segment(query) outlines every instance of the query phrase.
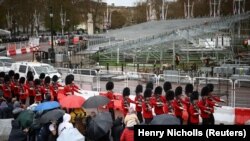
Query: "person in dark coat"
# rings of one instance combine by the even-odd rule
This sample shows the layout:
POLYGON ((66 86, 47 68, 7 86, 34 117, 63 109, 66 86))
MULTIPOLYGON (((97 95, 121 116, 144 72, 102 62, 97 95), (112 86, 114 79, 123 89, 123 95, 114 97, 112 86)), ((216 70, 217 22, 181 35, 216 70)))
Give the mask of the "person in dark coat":
POLYGON ((112 133, 113 141, 120 141, 120 137, 124 129, 123 124, 122 117, 116 117, 118 118, 114 121, 112 129, 112 133))
POLYGON ((12 121, 12 128, 9 136, 9 140, 7 141, 27 141, 27 130, 25 130, 23 131, 20 126, 18 122, 19 121, 13 120, 12 121))

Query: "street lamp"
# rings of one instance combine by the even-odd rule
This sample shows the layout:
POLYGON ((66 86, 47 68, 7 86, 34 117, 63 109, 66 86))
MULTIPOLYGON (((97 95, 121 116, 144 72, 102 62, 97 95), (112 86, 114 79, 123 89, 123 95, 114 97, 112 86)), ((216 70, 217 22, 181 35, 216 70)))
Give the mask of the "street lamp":
POLYGON ((52 7, 50 7, 50 15, 49 13, 50 19, 50 23, 51 37, 51 48, 50 52, 49 50, 50 54, 51 63, 54 63, 55 61, 54 45, 53 36, 53 29, 52 31, 53 27, 53 18, 52 7))

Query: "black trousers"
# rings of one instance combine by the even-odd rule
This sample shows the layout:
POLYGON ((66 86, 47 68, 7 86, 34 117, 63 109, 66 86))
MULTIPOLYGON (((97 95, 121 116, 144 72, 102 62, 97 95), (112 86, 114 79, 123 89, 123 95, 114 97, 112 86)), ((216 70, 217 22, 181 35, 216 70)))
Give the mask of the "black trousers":
POLYGON ((212 113, 209 118, 209 121, 210 125, 214 125, 215 123, 214 115, 212 113))
POLYGON ((139 121, 140 121, 141 124, 143 121, 142 113, 141 112, 137 112, 137 116, 139 121))
POLYGON ((183 120, 181 116, 177 116, 177 117, 180 121, 180 125, 183 125, 183 120))
POLYGON ((29 96, 30 100, 29 101, 29 105, 32 105, 35 101, 35 96, 29 96))
POLYGON ((111 118, 112 116, 113 121, 115 121, 115 116, 114 109, 110 108, 109 111, 111 114, 111 118))
POLYGON ((209 118, 202 118, 202 125, 210 125, 210 121, 209 118))

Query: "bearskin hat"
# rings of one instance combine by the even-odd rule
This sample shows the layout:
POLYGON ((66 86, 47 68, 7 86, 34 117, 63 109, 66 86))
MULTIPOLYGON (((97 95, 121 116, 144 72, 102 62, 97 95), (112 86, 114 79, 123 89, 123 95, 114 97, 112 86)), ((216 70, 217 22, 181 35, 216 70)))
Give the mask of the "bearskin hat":
POLYGON ((152 89, 148 88, 144 91, 144 98, 151 97, 152 95, 152 89))
POLYGON ((73 74, 69 74, 70 77, 73 82, 74 80, 74 75, 73 74))
POLYGON ((4 77, 4 81, 5 83, 10 81, 10 76, 9 75, 5 75, 4 77))
POLYGON ((185 89, 185 94, 189 94, 193 92, 193 88, 194 88, 192 84, 188 83, 190 84, 186 84, 185 89))
POLYGON ((130 89, 127 87, 123 89, 123 97, 131 95, 130 94, 130 89))
POLYGON ((168 90, 166 94, 166 99, 170 101, 170 100, 174 100, 175 95, 174 91, 170 90, 168 90))
POLYGON ((58 80, 58 76, 56 75, 55 74, 52 78, 53 83, 54 82, 57 82, 58 80))
POLYGON ((25 77, 21 77, 19 80, 19 83, 24 84, 25 82, 25 77))
POLYGON ((3 78, 4 78, 5 74, 5 72, 0 72, 0 77, 3 78))
POLYGON ((34 76, 33 75, 32 71, 28 71, 26 77, 28 80, 30 76, 34 76))
POLYGON ((52 79, 48 76, 46 76, 44 82, 46 84, 50 84, 51 80, 52 79))
POLYGON ((34 76, 32 75, 31 75, 26 79, 29 81, 33 81, 34 80, 34 76))
POLYGON ((110 81, 106 83, 106 90, 109 90, 107 91, 112 90, 113 90, 114 86, 114 83, 110 81))
POLYGON ((148 88, 152 90, 154 89, 154 85, 152 81, 148 82, 146 85, 146 90, 148 88))
POLYGON ((182 93, 183 91, 181 86, 177 86, 179 87, 176 87, 175 91, 175 95, 176 97, 180 95, 182 95, 182 93))
POLYGON ((12 77, 14 76, 15 72, 12 70, 11 69, 8 73, 9 76, 12 77))
POLYGON ((139 84, 139 85, 136 86, 135 93, 137 94, 138 93, 142 93, 143 91, 143 86, 139 84))
POLYGON ((172 87, 172 86, 170 82, 166 81, 163 86, 163 90, 164 88, 165 93, 173 88, 172 87))
POLYGON ((201 92, 201 96, 208 96, 209 90, 210 89, 206 86, 202 88, 201 92))
POLYGON ((214 85, 210 83, 205 86, 208 87, 209 92, 213 92, 214 90, 214 85))
POLYGON ((157 86, 154 91, 154 94, 157 95, 162 95, 162 92, 163 90, 161 86, 157 86))
POLYGON ((14 75, 14 79, 17 80, 18 80, 20 76, 19 73, 15 73, 14 75))
POLYGON ((44 79, 45 77, 45 73, 41 73, 39 77, 39 79, 44 79))
POLYGON ((40 85, 41 84, 41 80, 39 79, 35 79, 34 84, 35 85, 40 85))
POLYGON ((190 101, 197 100, 199 99, 199 95, 198 91, 193 91, 191 95, 190 96, 190 101))
POLYGON ((65 79, 65 85, 71 84, 72 83, 72 79, 71 79, 70 75, 67 75, 65 79))

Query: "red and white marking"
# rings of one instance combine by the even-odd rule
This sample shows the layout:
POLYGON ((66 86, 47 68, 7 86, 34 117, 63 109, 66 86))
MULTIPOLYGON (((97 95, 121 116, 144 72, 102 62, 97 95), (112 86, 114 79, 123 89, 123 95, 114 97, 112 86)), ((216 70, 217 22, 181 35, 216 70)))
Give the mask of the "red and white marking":
POLYGON ((36 47, 25 47, 18 49, 17 49, 14 47, 8 47, 7 50, 7 56, 14 56, 20 54, 25 54, 30 53, 36 51, 38 51, 40 47, 38 46, 36 47))

